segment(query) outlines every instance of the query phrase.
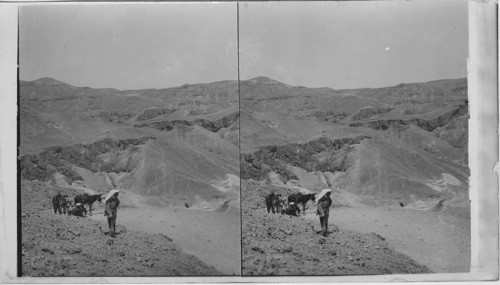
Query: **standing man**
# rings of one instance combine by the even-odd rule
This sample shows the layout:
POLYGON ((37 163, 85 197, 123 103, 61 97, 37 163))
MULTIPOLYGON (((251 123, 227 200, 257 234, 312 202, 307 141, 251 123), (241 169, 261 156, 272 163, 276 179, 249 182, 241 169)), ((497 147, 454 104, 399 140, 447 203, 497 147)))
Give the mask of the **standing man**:
POLYGON ((326 237, 327 235, 328 223, 329 213, 329 209, 332 203, 332 199, 330 197, 331 193, 331 189, 325 189, 318 195, 317 200, 317 214, 319 215, 321 227, 322 229, 322 235, 326 237))
POLYGON ((59 214, 61 214, 60 204, 60 200, 62 196, 61 193, 58 192, 52 199, 52 203, 55 215, 59 210, 59 214))
POLYGON ((66 195, 62 195, 59 199, 59 212, 61 215, 61 210, 62 208, 62 213, 65 214, 68 212, 69 212, 68 201, 68 195, 64 194, 66 195))
POLYGON ((273 214, 275 213, 275 210, 273 206, 273 200, 275 196, 274 192, 272 192, 265 197, 265 201, 267 209, 267 212, 270 213, 271 209, 273 214))
POLYGON ((281 211, 280 198, 281 200, 281 194, 277 194, 273 197, 272 202, 273 213, 280 213, 281 211))
POLYGON ((109 234, 112 237, 116 237, 115 235, 116 231, 116 227, 117 209, 120 203, 119 199, 118 198, 119 190, 111 190, 105 199, 105 208, 104 215, 107 217, 109 229, 110 229, 109 234))

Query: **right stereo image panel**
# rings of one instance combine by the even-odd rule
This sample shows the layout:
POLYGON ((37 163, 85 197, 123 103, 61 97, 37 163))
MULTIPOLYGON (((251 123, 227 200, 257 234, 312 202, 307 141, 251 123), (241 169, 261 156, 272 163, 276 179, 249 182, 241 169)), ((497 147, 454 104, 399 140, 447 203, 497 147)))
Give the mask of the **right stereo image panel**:
POLYGON ((468 145, 468 127, 469 115, 467 69, 468 43, 468 5, 466 1, 366 1, 360 2, 252 2, 239 4, 239 55, 242 252, 242 276, 318 276, 440 273, 469 272, 471 258, 468 145))

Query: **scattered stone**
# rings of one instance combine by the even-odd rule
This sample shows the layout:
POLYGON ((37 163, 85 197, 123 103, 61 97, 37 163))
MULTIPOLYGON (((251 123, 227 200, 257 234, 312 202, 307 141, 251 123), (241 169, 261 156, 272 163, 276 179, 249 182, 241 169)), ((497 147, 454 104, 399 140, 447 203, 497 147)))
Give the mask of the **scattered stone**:
POLYGON ((51 254, 54 254, 53 250, 47 247, 43 247, 41 250, 44 252, 47 252, 51 254))
POLYGON ((255 246, 251 248, 253 251, 256 251, 263 254, 264 253, 266 252, 262 249, 258 247, 255 246))
POLYGON ((76 254, 81 253, 82 252, 82 248, 78 247, 74 249, 71 251, 71 253, 76 254))

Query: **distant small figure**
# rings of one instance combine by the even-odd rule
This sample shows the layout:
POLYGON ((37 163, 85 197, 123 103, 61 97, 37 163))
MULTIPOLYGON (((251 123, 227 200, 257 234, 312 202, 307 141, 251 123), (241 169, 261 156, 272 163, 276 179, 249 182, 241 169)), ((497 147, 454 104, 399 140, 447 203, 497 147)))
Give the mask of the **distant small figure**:
POLYGON ((400 207, 405 207, 405 204, 403 202, 399 202, 400 207))
POLYGON ((278 194, 273 197, 272 202, 273 213, 280 213, 282 211, 281 204, 281 194, 278 194))
POLYGON ((317 214, 319 215, 321 227, 322 229, 322 235, 326 237, 327 236, 328 228, 329 209, 332 203, 332 199, 330 197, 332 189, 325 189, 316 197, 317 201, 317 214))
POLYGON ((281 210, 280 213, 281 211, 282 215, 288 205, 287 198, 285 197, 280 197, 279 205, 281 210))
POLYGON ((190 207, 189 203, 185 202, 184 205, 187 209, 188 208, 190 207))
POLYGON ((87 211, 83 205, 84 204, 78 203, 77 203, 74 209, 68 211, 68 215, 72 215, 81 217, 85 217, 87 215, 87 211))
POLYGON ((112 237, 116 237, 116 225, 117 213, 117 209, 120 203, 119 199, 118 198, 119 190, 111 190, 106 197, 104 201, 105 203, 105 208, 104 215, 107 216, 109 229, 110 229, 109 234, 112 237))
POLYGON ((57 193, 52 199, 52 203, 55 215, 57 213, 62 214, 62 213, 66 214, 68 207, 68 198, 67 200, 68 195, 64 195, 60 193, 57 193))
POLYGON ((70 215, 70 211, 72 211, 76 206, 76 204, 75 204, 73 199, 68 198, 67 201, 67 205, 68 215, 70 215))
POLYGON ((63 214, 67 214, 68 211, 69 213, 69 202, 68 195, 62 195, 59 200, 59 214, 61 214, 61 210, 63 214))
POLYGON ((61 214, 59 206, 60 200, 60 199, 62 196, 62 194, 61 193, 57 193, 52 199, 52 202, 54 213, 55 214, 57 214, 58 210, 60 215, 61 214))
POLYGON ((273 205, 273 199, 275 195, 274 192, 272 192, 266 196, 265 199, 266 206, 268 214, 271 210, 274 215, 275 211, 273 205))
POLYGON ((287 209, 283 213, 291 216, 299 216, 300 214, 300 209, 296 203, 294 202, 290 202, 287 209))

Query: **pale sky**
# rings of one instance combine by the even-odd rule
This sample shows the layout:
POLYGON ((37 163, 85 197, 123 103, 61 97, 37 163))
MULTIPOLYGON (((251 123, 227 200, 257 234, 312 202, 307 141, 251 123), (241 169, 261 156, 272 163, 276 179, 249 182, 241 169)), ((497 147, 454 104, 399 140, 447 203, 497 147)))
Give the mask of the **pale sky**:
MULTIPOLYGON (((468 48, 468 31, 467 0, 434 1, 414 0, 410 1, 301 2, 259 2, 239 3, 240 78, 244 80, 259 76, 266 76, 291 85, 301 85, 309 87, 331 87, 336 89, 389 86, 404 83, 466 77, 466 67, 468 48)), ((22 7, 19 14, 20 56, 20 80, 33 80, 43 77, 51 77, 73 85, 97 88, 111 87, 121 89, 163 88, 183 85, 187 83, 201 83, 237 79, 237 3, 195 3, 120 4, 58 5, 53 4, 22 7)))
POLYGON ((282 3, 270 2, 240 3, 240 79, 248 79, 259 76, 265 76, 292 85, 300 85, 308 87, 331 87, 335 89, 390 86, 404 83, 466 77, 466 66, 468 50, 468 18, 466 1, 371 1, 349 2, 288 2, 282 3))
POLYGON ((188 83, 202 83, 226 80, 237 80, 237 12, 236 3, 176 3, 144 4, 136 5, 48 5, 21 7, 19 14, 19 40, 20 80, 33 80, 43 77, 51 77, 73 85, 97 88, 111 87, 121 89, 159 88, 178 86, 188 83))

